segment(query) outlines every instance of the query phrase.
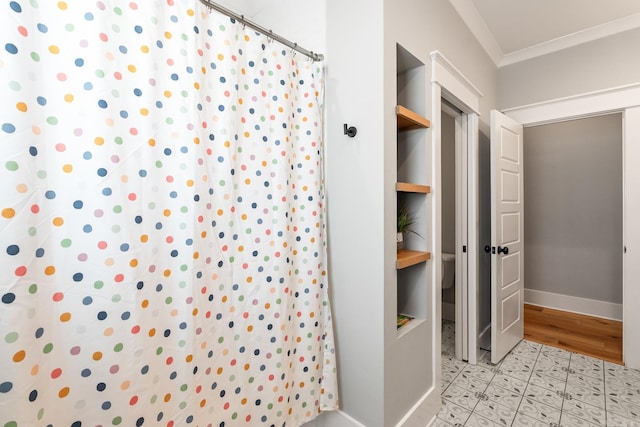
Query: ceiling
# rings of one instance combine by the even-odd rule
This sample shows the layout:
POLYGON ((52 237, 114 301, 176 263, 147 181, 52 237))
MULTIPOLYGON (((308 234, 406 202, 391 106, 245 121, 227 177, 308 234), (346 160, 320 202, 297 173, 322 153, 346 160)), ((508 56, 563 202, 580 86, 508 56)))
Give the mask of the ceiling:
POLYGON ((455 0, 450 0, 454 7, 497 65, 503 66, 632 29, 640 27, 640 1, 635 0, 455 0))

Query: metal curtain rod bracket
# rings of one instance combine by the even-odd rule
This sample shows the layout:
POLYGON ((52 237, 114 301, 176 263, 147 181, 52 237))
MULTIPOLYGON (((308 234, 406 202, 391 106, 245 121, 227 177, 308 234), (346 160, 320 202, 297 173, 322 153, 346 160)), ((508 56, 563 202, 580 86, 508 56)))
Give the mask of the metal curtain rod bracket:
POLYGON ((298 52, 308 57, 314 61, 322 61, 325 57, 321 54, 315 53, 299 46, 296 43, 292 42, 269 29, 263 27, 252 21, 245 19, 244 15, 238 14, 210 0, 198 0, 203 4, 209 8, 217 11, 236 20, 241 23, 243 27, 247 26, 267 36, 268 40, 275 40, 292 49, 292 51, 298 52))

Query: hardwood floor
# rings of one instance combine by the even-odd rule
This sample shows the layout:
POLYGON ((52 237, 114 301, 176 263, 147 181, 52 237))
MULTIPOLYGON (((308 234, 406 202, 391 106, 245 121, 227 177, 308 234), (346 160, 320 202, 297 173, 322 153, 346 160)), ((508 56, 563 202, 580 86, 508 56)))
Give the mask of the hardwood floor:
POLYGON ((560 348, 616 363, 622 364, 622 322, 583 315, 537 306, 525 304, 524 313, 524 339, 560 348))

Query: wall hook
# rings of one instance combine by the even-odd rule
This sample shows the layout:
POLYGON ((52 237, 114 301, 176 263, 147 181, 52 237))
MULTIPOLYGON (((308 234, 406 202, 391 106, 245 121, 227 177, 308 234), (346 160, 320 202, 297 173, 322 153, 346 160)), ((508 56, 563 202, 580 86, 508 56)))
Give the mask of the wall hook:
POLYGON ((349 127, 345 122, 344 127, 344 134, 347 135, 352 138, 356 136, 357 132, 357 128, 353 126, 349 127))

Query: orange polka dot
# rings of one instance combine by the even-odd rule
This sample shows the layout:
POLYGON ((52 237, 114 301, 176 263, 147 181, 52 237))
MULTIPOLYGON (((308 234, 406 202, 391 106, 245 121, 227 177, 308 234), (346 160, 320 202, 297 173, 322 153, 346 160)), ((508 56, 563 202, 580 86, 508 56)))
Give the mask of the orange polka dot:
POLYGON ((70 392, 70 388, 68 387, 64 387, 59 391, 58 395, 60 398, 64 398, 68 396, 70 392))
POLYGON ((18 102, 16 105, 16 107, 19 111, 24 112, 26 112, 28 109, 27 104, 23 102, 18 102))
POLYGON ((56 269, 55 268, 54 266, 47 266, 44 271, 46 275, 50 275, 48 276, 55 274, 56 269))
POLYGON ((97 351, 93 353, 92 358, 94 361, 98 361, 102 359, 102 353, 103 352, 97 351))
POLYGON ((20 350, 14 354, 13 357, 13 361, 16 363, 22 362, 25 358, 26 357, 26 353, 24 350, 20 350))
POLYGON ((63 322, 68 322, 71 318, 71 313, 67 312, 60 314, 60 321, 63 322))
POLYGON ((15 215, 15 210, 12 208, 6 208, 2 210, 2 217, 9 219, 14 217, 15 215))

